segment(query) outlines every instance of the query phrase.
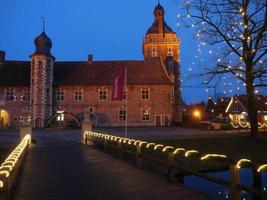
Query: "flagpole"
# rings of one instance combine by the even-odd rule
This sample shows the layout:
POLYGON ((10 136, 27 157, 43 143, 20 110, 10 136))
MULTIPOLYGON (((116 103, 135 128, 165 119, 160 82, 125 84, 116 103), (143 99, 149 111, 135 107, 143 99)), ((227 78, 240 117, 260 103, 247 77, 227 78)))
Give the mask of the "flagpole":
POLYGON ((125 106, 126 110, 125 123, 125 137, 129 136, 128 135, 128 126, 127 128, 128 124, 128 97, 127 82, 127 66, 125 66, 125 78, 126 92, 125 106))

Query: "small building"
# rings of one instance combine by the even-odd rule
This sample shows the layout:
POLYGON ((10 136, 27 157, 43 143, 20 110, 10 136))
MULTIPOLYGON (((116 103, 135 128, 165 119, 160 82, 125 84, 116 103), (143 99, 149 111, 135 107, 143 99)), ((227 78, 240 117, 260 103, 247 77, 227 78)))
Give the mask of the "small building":
MULTIPOLYGON (((225 112, 228 114, 230 119, 234 122, 238 122, 242 121, 243 122, 247 122, 248 120, 247 100, 247 97, 244 95, 236 95, 234 96, 233 96, 228 104, 225 112)), ((258 122, 267 122, 267 99, 265 96, 261 95, 256 95, 255 98, 255 104, 258 115, 258 122)))

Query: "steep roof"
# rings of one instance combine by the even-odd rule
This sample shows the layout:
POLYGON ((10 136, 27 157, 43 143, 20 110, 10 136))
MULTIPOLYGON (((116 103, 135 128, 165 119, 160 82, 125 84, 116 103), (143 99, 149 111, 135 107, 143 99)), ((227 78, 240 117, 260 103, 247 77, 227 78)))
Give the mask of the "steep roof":
MULTIPOLYGON (((259 111, 267 111, 267 97, 266 97, 262 95, 255 95, 255 101, 256 109, 259 111)), ((222 98, 217 101, 215 107, 216 111, 224 113, 229 104, 231 100, 230 96, 225 98, 222 98)), ((241 104, 242 107, 240 107, 245 109, 241 111, 243 112, 247 112, 247 99, 246 95, 234 95, 233 98, 233 102, 234 104, 237 103, 241 104)))
MULTIPOLYGON (((151 27, 147 30, 147 34, 156 34, 160 33, 160 29, 159 26, 158 21, 154 21, 151 27)), ((164 33, 174 33, 175 35, 175 32, 169 27, 165 21, 164 20, 164 25, 163 29, 164 33)))
POLYGON ((29 86, 30 84, 30 68, 31 64, 30 62, 22 61, 5 61, 3 66, 0 66, 0 86, 29 86))
MULTIPOLYGON (((267 111, 267 98, 265 96, 261 95, 255 95, 255 101, 256 109, 259 111, 267 111)), ((235 95, 235 99, 236 97, 242 105, 246 108, 247 108, 247 99, 246 95, 235 95)))
MULTIPOLYGON (((141 61, 107 61, 83 62, 79 61, 71 62, 55 62, 54 69, 54 84, 57 85, 67 86, 74 85, 112 85, 115 78, 126 65, 127 67, 127 78, 128 84, 172 84, 167 75, 165 71, 162 63, 159 58, 154 58, 149 60, 141 61)), ((0 71, 0 86, 30 86, 30 62, 6 61, 4 65, 0 71)))

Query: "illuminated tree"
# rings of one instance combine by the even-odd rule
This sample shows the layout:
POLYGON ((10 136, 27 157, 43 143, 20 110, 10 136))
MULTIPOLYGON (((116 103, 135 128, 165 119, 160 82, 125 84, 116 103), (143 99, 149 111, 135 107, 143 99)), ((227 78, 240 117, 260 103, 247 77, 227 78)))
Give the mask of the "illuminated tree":
POLYGON ((266 57, 267 51, 267 0, 190 0, 180 4, 184 13, 178 15, 186 25, 196 29, 196 36, 200 39, 202 44, 207 44, 216 47, 216 62, 215 67, 206 67, 204 74, 208 78, 207 83, 209 83, 219 75, 223 75, 230 74, 237 79, 245 86, 247 98, 248 106, 247 106, 249 121, 251 125, 251 137, 258 137, 258 131, 257 112, 255 104, 255 93, 258 87, 267 87, 267 61, 266 57))

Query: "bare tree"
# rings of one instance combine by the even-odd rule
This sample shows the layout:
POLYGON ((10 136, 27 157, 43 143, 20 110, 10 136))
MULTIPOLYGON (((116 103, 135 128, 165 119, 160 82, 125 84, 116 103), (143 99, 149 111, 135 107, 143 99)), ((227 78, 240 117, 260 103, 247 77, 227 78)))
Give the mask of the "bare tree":
POLYGON ((209 82, 218 75, 227 74, 231 74, 245 84, 248 105, 247 103, 248 116, 251 126, 251 137, 256 138, 258 135, 258 130, 257 111, 255 103, 255 90, 259 87, 267 87, 267 61, 266 57, 267 51, 267 0, 186 0, 182 6, 184 9, 184 13, 179 15, 185 19, 181 20, 188 26, 196 28, 196 36, 201 39, 203 45, 207 44, 215 46, 221 46, 218 49, 218 55, 215 67, 207 68, 205 75, 209 76, 209 82))

